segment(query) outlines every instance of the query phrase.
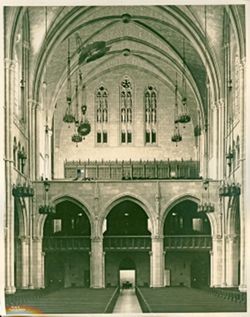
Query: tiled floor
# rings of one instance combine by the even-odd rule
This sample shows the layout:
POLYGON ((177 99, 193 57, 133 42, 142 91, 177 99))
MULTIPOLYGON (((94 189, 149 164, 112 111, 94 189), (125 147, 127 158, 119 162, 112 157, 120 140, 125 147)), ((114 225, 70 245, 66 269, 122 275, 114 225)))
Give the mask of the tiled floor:
POLYGON ((134 289, 124 289, 126 290, 121 290, 121 292, 114 309, 113 313, 137 313, 142 312, 138 301, 134 289))

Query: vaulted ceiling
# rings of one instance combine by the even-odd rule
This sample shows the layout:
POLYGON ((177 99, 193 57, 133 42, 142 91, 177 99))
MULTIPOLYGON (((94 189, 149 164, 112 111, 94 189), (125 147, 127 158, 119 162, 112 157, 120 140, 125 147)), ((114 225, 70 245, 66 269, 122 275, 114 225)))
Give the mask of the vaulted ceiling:
MULTIPOLYGON (((65 94, 66 84, 68 39, 70 39, 71 69, 71 75, 81 66, 85 82, 88 83, 105 73, 110 72, 118 67, 133 67, 138 68, 159 79, 174 91, 176 77, 181 86, 184 66, 183 58, 185 54, 185 74, 187 82, 187 89, 191 112, 194 116, 198 107, 206 114, 205 95, 205 89, 206 77, 209 81, 214 99, 219 99, 223 85, 223 22, 225 11, 225 6, 215 6, 199 6, 121 6, 61 7, 27 7, 29 19, 30 39, 30 61, 33 99, 42 100, 42 83, 46 77, 48 96, 52 117, 54 108, 65 94), (110 49, 103 57, 89 63, 78 64, 79 37, 82 47, 97 41, 105 41, 110 49), (47 25, 47 35, 45 36, 47 25)), ((11 15, 11 10, 6 10, 6 16, 11 15)), ((242 14, 243 8, 238 11, 242 14)), ((6 30, 10 26, 6 25, 6 30)))

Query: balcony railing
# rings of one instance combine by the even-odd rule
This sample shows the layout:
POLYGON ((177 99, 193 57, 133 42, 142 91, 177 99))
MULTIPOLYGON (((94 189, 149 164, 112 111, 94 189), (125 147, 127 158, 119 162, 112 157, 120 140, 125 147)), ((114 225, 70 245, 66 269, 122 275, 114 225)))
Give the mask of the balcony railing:
POLYGON ((105 180, 134 180, 157 179, 171 179, 175 178, 180 179, 199 179, 199 162, 191 160, 169 161, 171 160, 163 161, 144 161, 103 161, 99 162, 95 161, 65 161, 64 166, 65 178, 74 178, 90 180, 92 179, 105 180))
POLYGON ((107 236, 105 237, 104 238, 104 250, 110 250, 108 251, 115 250, 132 250, 136 251, 145 250, 150 250, 151 248, 151 237, 149 236, 107 236))
POLYGON ((167 250, 210 250, 212 247, 212 240, 211 236, 207 235, 181 235, 183 236, 177 235, 171 235, 167 236, 164 236, 164 249, 167 250))
POLYGON ((89 251, 90 249, 90 237, 86 236, 63 236, 59 237, 44 237, 43 242, 43 251, 71 251, 76 250, 89 251))
MULTIPOLYGON (((164 250, 210 250, 212 247, 212 241, 211 236, 207 235, 171 235, 167 236, 164 236, 164 250)), ((43 251, 47 252, 50 251, 72 251, 76 250, 89 251, 91 247, 91 241, 90 237, 86 236, 58 236, 46 237, 46 235, 43 239, 43 251)), ((151 250, 151 236, 104 236, 104 250, 131 250, 135 251, 146 250, 151 250)))

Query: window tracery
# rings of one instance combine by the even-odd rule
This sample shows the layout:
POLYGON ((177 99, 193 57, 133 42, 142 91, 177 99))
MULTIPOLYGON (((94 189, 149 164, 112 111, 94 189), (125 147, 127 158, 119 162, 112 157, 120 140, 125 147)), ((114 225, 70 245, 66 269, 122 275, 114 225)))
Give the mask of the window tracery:
POLYGON ((145 143, 148 144, 155 144, 156 142, 157 128, 156 123, 157 125, 157 94, 156 89, 151 86, 148 86, 145 91, 144 95, 144 99, 145 119, 145 143))
POLYGON ((104 86, 100 86, 96 93, 96 116, 97 132, 96 134, 97 138, 96 140, 98 144, 103 143, 108 143, 108 131, 107 133, 109 119, 108 118, 109 114, 108 99, 108 93, 107 89, 104 88, 104 86))
POLYGON ((132 137, 133 133, 132 133, 133 111, 133 94, 131 81, 127 78, 124 78, 121 83, 120 88, 120 112, 121 134, 121 142, 122 144, 127 143, 132 143, 132 137))

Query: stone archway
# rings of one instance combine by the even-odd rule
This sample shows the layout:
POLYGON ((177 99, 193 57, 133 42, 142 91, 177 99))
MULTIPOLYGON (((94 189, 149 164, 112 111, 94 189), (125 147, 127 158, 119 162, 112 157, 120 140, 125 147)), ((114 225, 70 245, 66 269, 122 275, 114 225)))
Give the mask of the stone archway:
POLYGON ((122 200, 113 205, 106 217, 106 227, 104 232, 103 247, 105 254, 105 278, 106 286, 117 286, 120 282, 119 274, 114 274, 114 272, 119 273, 121 264, 124 258, 129 258, 133 262, 136 267, 136 283, 141 286, 150 285, 150 255, 149 253, 151 249, 151 233, 147 214, 141 206, 125 196, 122 200))
POLYGON ((206 214, 197 212, 197 203, 189 199, 185 199, 173 204, 171 209, 168 212, 164 222, 164 226, 163 230, 164 236, 165 266, 165 286, 185 286, 189 287, 204 286, 208 286, 210 283, 210 252, 212 247, 211 232, 211 227, 209 219, 206 214))
POLYGON ((121 261, 119 267, 119 284, 121 288, 133 288, 137 285, 136 276, 136 267, 135 263, 131 257, 125 255, 123 259, 121 261))
POLYGON ((51 287, 55 288, 66 287, 90 287, 90 261, 89 252, 91 247, 90 244, 91 226, 88 216, 83 208, 78 204, 72 201, 66 199, 59 202, 56 206, 56 213, 47 217, 44 224, 42 249, 45 254, 45 287, 51 287))
POLYGON ((226 283, 228 287, 237 287, 240 282, 240 234, 241 230, 240 215, 240 206, 239 197, 235 197, 231 203, 230 203, 228 211, 227 226, 226 249, 226 255, 227 259, 226 264, 226 283))
POLYGON ((29 266, 28 259, 30 244, 29 246, 28 231, 28 222, 25 207, 25 201, 21 202, 19 198, 15 198, 14 205, 14 246, 15 250, 14 255, 15 253, 14 270, 14 280, 16 289, 27 289, 29 286, 29 266))

